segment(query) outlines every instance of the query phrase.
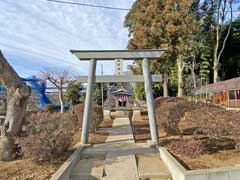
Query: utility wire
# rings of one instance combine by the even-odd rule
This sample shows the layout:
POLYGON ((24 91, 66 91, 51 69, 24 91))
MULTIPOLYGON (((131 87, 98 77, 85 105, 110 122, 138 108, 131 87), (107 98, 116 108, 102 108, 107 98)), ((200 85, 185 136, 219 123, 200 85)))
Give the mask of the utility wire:
MULTIPOLYGON (((126 8, 113 7, 109 6, 97 5, 82 3, 76 2, 70 2, 62 0, 47 0, 47 1, 56 3, 67 4, 82 6, 88 7, 99 8, 108 9, 115 10, 128 11, 132 9, 126 8)), ((233 10, 232 13, 240 13, 240 11, 237 11, 233 10)), ((209 10, 211 11, 207 11, 210 12, 218 12, 217 10, 209 10)), ((203 10, 199 10, 198 12, 204 12, 203 10)), ((230 10, 226 10, 225 12, 231 12, 230 10)), ((168 10, 171 11, 179 11, 177 10, 168 10)), ((185 12, 187 11, 182 11, 185 12)), ((218 11, 220 12, 222 11, 218 11)))
POLYGON ((129 11, 131 9, 125 8, 113 7, 107 6, 97 5, 82 3, 74 2, 70 2, 59 0, 48 0, 46 1, 52 2, 65 4, 69 4, 83 6, 89 7, 100 8, 106 9, 117 10, 125 11, 129 11))

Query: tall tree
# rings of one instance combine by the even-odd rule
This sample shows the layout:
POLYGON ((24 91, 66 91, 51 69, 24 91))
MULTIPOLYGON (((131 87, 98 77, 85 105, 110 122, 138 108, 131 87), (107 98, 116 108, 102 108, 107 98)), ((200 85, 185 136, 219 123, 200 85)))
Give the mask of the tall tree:
MULTIPOLYGON (((222 56, 220 60, 221 68, 219 72, 219 75, 221 79, 226 80, 224 79, 229 79, 240 76, 240 60, 239 62, 240 56, 240 18, 237 18, 237 19, 233 21, 231 30, 229 36, 229 37, 226 43, 226 46, 223 52, 222 56)), ((226 28, 224 33, 222 34, 226 34, 227 32, 227 28, 226 28)))
POLYGON ((22 125, 22 121, 25 114, 29 97, 31 93, 30 89, 21 79, 4 57, 1 51, 0 52, 0 82, 3 84, 7 91, 7 111, 5 120, 1 128, 0 151, 0 160, 11 160, 16 157, 15 156, 15 151, 14 142, 13 138, 18 134, 21 129, 22 125))
POLYGON ((213 0, 212 3, 213 8, 214 6, 215 16, 215 22, 216 23, 212 24, 214 33, 215 33, 214 46, 213 65, 213 69, 214 75, 213 73, 214 78, 213 80, 215 84, 219 79, 219 75, 218 73, 219 69, 219 65, 220 59, 224 50, 227 40, 229 36, 232 25, 233 15, 233 0, 213 0), (229 24, 227 28, 227 32, 225 35, 223 34, 224 30, 226 27, 226 21, 229 21, 229 24), (221 43, 221 38, 223 38, 223 40, 221 43))
MULTIPOLYGON (((159 0, 140 0, 135 2, 131 10, 127 16, 125 22, 125 26, 128 27, 131 39, 129 41, 129 48, 168 48, 168 50, 165 57, 167 61, 160 61, 156 63, 153 67, 159 71, 164 75, 165 85, 166 87, 168 82, 168 77, 174 64, 177 63, 178 67, 178 96, 183 96, 183 72, 185 65, 185 60, 189 57, 188 53, 191 47, 190 46, 186 46, 183 44, 191 44, 187 42, 195 32, 196 28, 195 19, 194 14, 190 11, 195 1, 175 0, 167 0, 163 1, 159 0)), ((168 88, 164 88, 165 91, 168 88)), ((169 93, 163 93, 167 95, 169 93)))
MULTIPOLYGON (((158 0, 141 0, 135 2, 131 10, 126 17, 124 26, 129 29, 129 36, 131 37, 129 41, 128 48, 131 49, 141 48, 145 49, 154 48, 158 49, 159 48, 166 48, 166 42, 159 33, 157 29, 157 25, 161 19, 160 15, 161 13, 161 2, 158 0)), ((171 64, 165 60, 158 61, 151 61, 151 72, 157 74, 163 74, 163 80, 164 97, 168 96, 168 87, 170 68, 171 64)), ((137 73, 141 73, 141 62, 136 62, 138 67, 137 73)), ((171 60, 166 55, 166 59, 171 60)), ((142 84, 138 84, 137 86, 142 86, 142 84)), ((139 87, 138 89, 143 89, 139 87)))
POLYGON ((189 60, 189 59, 194 57, 194 54, 192 54, 195 42, 194 36, 198 30, 198 24, 196 19, 195 14, 192 10, 193 6, 197 4, 194 0, 190 1, 178 0, 180 1, 172 0, 164 1, 162 12, 162 21, 164 21, 163 26, 160 26, 159 32, 164 32, 165 38, 172 57, 176 58, 176 62, 178 69, 178 97, 182 97, 184 93, 184 82, 183 75, 186 64, 189 60))

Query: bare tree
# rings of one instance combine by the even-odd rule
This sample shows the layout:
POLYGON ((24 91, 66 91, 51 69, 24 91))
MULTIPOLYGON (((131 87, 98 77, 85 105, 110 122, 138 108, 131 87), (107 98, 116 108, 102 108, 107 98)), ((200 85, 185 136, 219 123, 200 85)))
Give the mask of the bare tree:
POLYGON ((233 15, 233 0, 214 0, 214 4, 216 8, 216 22, 214 26, 213 24, 213 29, 215 33, 216 37, 215 35, 214 54, 214 61, 213 65, 214 77, 214 82, 215 84, 218 80, 218 77, 219 63, 221 56, 225 48, 226 43, 229 36, 232 25, 233 15), (224 27, 225 22, 226 24, 226 20, 229 20, 229 25, 225 37, 223 37, 224 27), (221 38, 223 38, 223 42, 221 44, 221 38))
POLYGON ((178 55, 177 61, 178 71, 178 95, 176 96, 181 97, 183 97, 184 93, 184 81, 183 77, 184 69, 186 65, 186 61, 185 63, 184 58, 182 55, 178 55))
POLYGON ((0 160, 11 160, 15 157, 14 142, 13 138, 18 134, 21 129, 22 125, 22 121, 25 114, 29 97, 31 93, 31 91, 29 87, 24 83, 15 71, 7 61, 3 55, 1 51, 0 52, 0 81, 5 87, 7 91, 7 110, 6 117, 4 122, 1 126, 0 155, 0 160))
POLYGON ((46 69, 42 71, 41 72, 43 79, 47 80, 53 84, 57 89, 59 93, 59 98, 61 109, 61 113, 65 112, 64 111, 64 97, 63 90, 64 86, 68 84, 70 82, 69 71, 65 69, 61 70, 54 70, 46 69))

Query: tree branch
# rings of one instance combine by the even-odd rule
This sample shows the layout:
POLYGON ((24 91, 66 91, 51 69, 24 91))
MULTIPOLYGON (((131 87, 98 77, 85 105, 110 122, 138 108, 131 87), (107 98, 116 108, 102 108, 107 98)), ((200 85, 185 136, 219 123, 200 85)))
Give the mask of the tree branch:
POLYGON ((221 50, 220 51, 218 55, 218 63, 219 63, 221 56, 225 48, 226 43, 230 33, 232 26, 232 20, 233 16, 232 9, 232 0, 230 0, 229 5, 230 3, 230 23, 228 29, 227 34, 224 39, 221 50))

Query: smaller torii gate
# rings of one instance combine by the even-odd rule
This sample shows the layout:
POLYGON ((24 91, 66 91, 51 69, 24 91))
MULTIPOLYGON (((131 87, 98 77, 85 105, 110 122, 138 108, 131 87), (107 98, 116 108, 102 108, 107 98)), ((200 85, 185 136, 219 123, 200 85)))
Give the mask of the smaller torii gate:
MULTIPOLYGON (((94 50, 90 51, 70 50, 75 55, 81 60, 85 61, 89 61, 89 71, 88 77, 78 77, 79 81, 87 81, 88 85, 87 86, 87 90, 84 111, 81 142, 83 144, 88 144, 89 134, 89 127, 91 115, 93 96, 93 87, 96 80, 96 76, 95 76, 97 60, 113 60, 117 59, 130 60, 142 60, 142 64, 143 76, 132 76, 131 79, 126 80, 126 77, 118 77, 115 82, 121 82, 119 81, 127 82, 131 81, 136 82, 140 82, 144 79, 145 90, 146 96, 148 113, 150 129, 152 144, 158 144, 158 131, 156 121, 152 89, 152 81, 158 81, 159 76, 150 76, 149 60, 158 59, 162 56, 166 49, 145 49, 143 50, 108 50, 98 51, 94 50)), ((97 82, 106 82, 113 81, 111 77, 97 77, 97 82)))
MULTIPOLYGON (((135 83, 140 82, 144 83, 144 76, 142 75, 102 75, 100 76, 96 76, 95 81, 97 83, 135 83)), ((82 83, 87 83, 88 81, 88 76, 77 76, 76 78, 77 82, 82 83)), ((162 82, 162 75, 151 75, 151 78, 152 82, 162 82)))

